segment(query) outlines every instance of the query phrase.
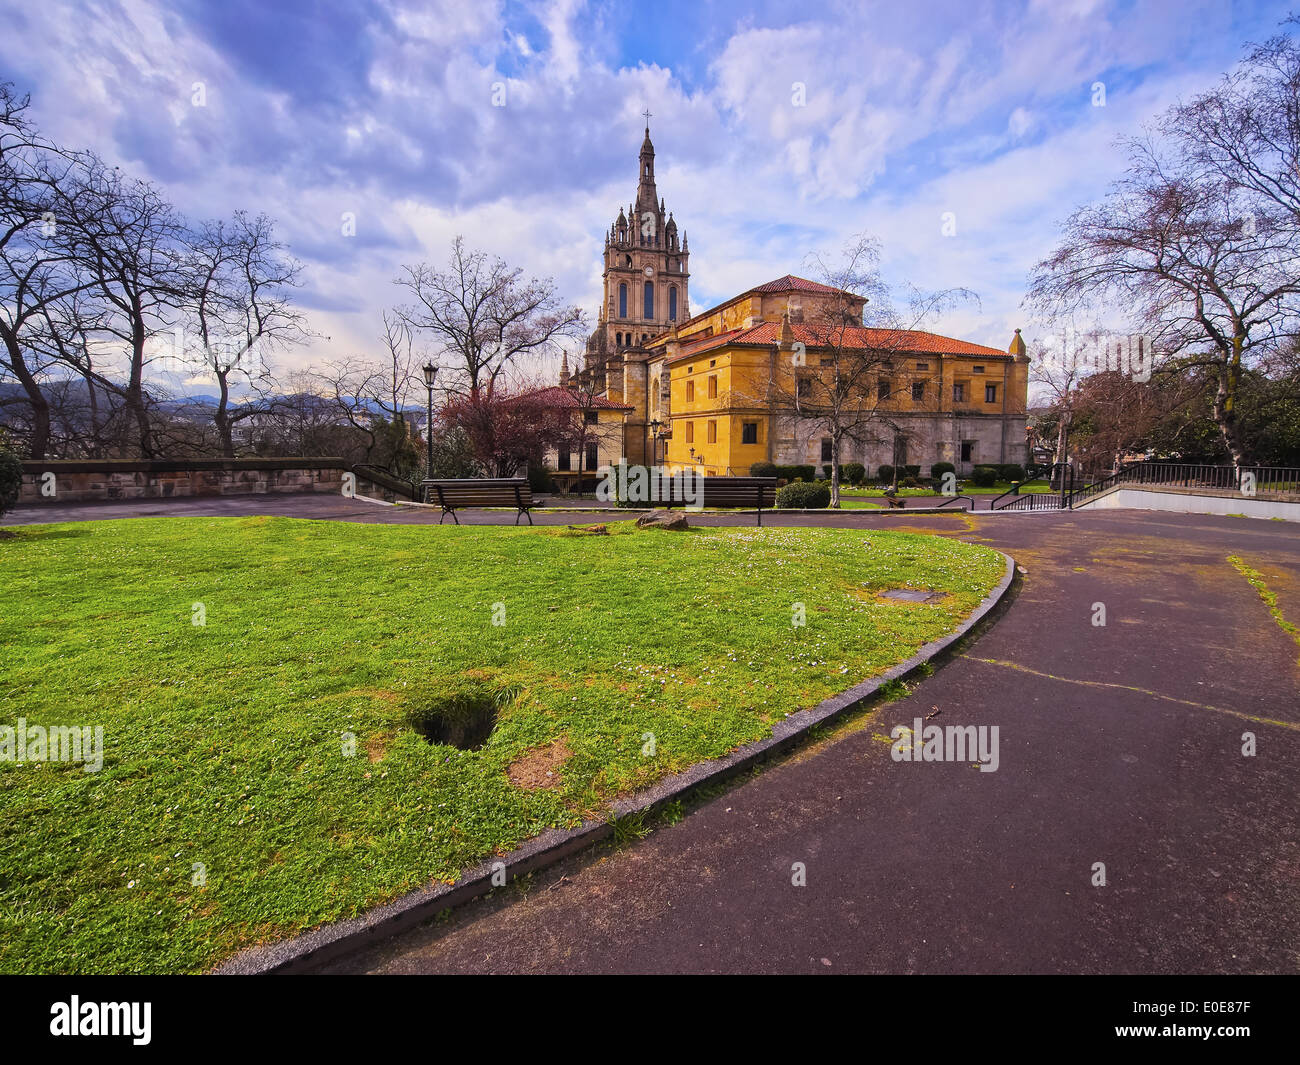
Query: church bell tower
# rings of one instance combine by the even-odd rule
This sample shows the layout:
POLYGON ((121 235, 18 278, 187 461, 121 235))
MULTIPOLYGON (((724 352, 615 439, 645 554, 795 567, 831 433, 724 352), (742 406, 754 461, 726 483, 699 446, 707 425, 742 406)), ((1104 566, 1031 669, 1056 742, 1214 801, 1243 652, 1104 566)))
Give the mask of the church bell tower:
POLYGON ((689 318, 689 246, 684 231, 679 241, 678 225, 657 191, 655 176, 655 151, 650 136, 647 110, 645 132, 638 159, 638 181, 635 197, 626 210, 622 209, 605 235, 602 304, 596 333, 588 347, 601 346, 608 355, 638 346, 689 318))

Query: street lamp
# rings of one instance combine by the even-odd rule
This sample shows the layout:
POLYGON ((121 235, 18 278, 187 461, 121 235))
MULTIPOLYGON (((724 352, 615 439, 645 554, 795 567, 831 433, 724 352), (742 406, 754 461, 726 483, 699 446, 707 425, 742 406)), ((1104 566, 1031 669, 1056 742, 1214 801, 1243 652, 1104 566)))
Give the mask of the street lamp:
POLYGON ((426 426, 427 458, 426 477, 433 477, 433 453, 432 430, 433 404, 433 392, 438 368, 430 362, 424 365, 423 372, 427 390, 427 417, 426 426))
POLYGON ((658 466, 658 457, 657 453, 660 436, 660 429, 663 424, 657 418, 651 420, 649 424, 649 428, 651 432, 652 446, 652 466, 658 466))

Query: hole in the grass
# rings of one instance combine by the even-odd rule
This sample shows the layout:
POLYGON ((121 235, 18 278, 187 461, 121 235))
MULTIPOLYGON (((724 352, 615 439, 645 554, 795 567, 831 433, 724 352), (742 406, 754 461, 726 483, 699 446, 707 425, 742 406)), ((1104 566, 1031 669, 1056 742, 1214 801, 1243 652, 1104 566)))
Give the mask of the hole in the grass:
POLYGON ((893 589, 879 593, 881 598, 920 603, 934 603, 939 602, 946 598, 949 593, 914 589, 893 589))
POLYGON ((499 688, 479 682, 458 683, 446 690, 428 696, 409 708, 409 720, 413 728, 432 744, 447 745, 463 750, 477 750, 486 744, 497 722, 499 712, 509 696, 499 688))

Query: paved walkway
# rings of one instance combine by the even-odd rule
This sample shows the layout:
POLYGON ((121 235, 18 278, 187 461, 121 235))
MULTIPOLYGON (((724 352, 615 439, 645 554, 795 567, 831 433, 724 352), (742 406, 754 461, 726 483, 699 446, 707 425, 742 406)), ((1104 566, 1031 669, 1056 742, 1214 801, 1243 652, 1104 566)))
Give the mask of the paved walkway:
MULTIPOLYGON (((535 876, 527 893, 512 889, 331 967, 335 971, 410 972, 1297 972, 1300 962, 1300 648, 1227 558, 1234 554, 1263 575, 1287 620, 1300 625, 1300 530, 1282 522, 1116 511, 1099 513, 904 517, 866 513, 771 516, 771 525, 828 525, 933 532, 991 544, 1014 555, 1026 573, 1016 598, 998 623, 911 693, 864 722, 745 781, 632 847, 582 856, 535 876), (966 765, 894 763, 880 734, 937 711, 936 724, 999 726, 1000 769, 984 774, 966 765), (806 864, 807 887, 790 884, 794 862, 806 864), (1254 732, 1259 753, 1242 756, 1242 733, 1254 732), (1098 862, 1105 863, 1106 887, 1090 885, 1098 862), (1106 607, 1106 626, 1092 624, 1098 602, 1106 607)), ((132 513, 276 513, 359 521, 430 521, 437 515, 328 497, 269 498, 65 509, 61 520, 132 513)), ((753 518, 717 514, 693 519, 712 524, 749 524, 753 518)), ((538 515, 539 522, 567 523, 572 515, 538 515)))

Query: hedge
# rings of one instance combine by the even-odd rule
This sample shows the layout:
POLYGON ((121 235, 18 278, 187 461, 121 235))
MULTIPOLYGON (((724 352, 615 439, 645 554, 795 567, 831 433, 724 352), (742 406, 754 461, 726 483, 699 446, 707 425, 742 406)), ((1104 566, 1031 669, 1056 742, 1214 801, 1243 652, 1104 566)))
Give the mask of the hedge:
POLYGON ((22 463, 17 455, 5 449, 0 449, 0 515, 12 509, 19 499, 22 480, 22 463))
POLYGON ((937 480, 942 479, 945 473, 951 473, 955 474, 956 468, 953 463, 941 461, 931 465, 931 477, 937 480))
POLYGON ((972 480, 976 487, 988 488, 992 487, 997 483, 999 472, 997 468, 990 466, 978 466, 973 469, 972 480))
POLYGON ((860 485, 865 482, 866 474, 866 468, 862 463, 852 462, 848 462, 841 465, 841 480, 851 485, 860 485))
POLYGON ((830 505, 831 493, 829 488, 820 484, 795 482, 788 484, 780 489, 776 498, 776 507, 786 509, 823 509, 830 505))

